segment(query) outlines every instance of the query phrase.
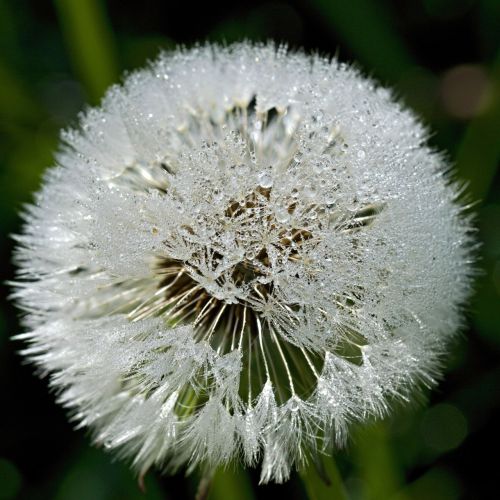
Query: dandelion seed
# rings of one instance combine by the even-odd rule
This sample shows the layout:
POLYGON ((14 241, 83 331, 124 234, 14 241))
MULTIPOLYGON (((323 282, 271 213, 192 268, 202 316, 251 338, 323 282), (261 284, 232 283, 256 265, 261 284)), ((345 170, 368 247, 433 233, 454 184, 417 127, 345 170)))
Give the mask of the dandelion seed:
POLYGON ((80 128, 66 132, 56 168, 49 170, 34 204, 26 209, 24 233, 18 237, 16 297, 25 312, 24 354, 41 367, 76 422, 93 430, 95 441, 129 459, 142 475, 153 465, 171 471, 184 465, 214 467, 239 459, 249 466, 262 460, 262 481, 285 481, 293 466, 301 466, 313 455, 345 440, 349 423, 386 415, 393 401, 407 400, 418 386, 434 384, 444 352, 461 322, 460 307, 471 293, 471 223, 458 200, 459 191, 446 175, 447 163, 425 144, 426 132, 413 115, 393 101, 389 93, 344 64, 267 45, 242 44, 226 47, 207 46, 166 54, 107 93, 100 108, 89 110, 81 119, 80 128))

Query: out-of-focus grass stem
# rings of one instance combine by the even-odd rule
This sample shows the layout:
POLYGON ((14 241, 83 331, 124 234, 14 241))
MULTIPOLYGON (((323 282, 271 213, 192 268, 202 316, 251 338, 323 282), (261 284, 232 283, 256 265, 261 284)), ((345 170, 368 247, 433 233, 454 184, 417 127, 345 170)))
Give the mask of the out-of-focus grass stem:
POLYGON ((71 58, 72 63, 89 96, 91 102, 97 103, 108 86, 117 80, 118 74, 118 69, 115 57, 114 38, 104 12, 103 3, 97 0, 54 0, 59 16, 62 29, 71 58))
POLYGON ((251 482, 249 475, 245 470, 239 468, 235 471, 219 469, 213 477, 208 498, 210 500, 224 500, 228 499, 249 500, 255 500, 251 482))
POLYGON ((300 472, 300 476, 302 480, 307 493, 310 500, 347 500, 347 496, 343 485, 341 476, 337 468, 337 465, 332 457, 322 456, 317 458, 317 464, 311 461, 305 469, 300 472))
POLYGON ((416 65, 412 55, 405 46, 404 42, 395 31, 391 20, 390 13, 374 0, 352 0, 346 1, 314 0, 310 2, 331 26, 333 31, 362 64, 374 69, 376 76, 389 80, 393 82, 399 80, 401 74, 416 65))
MULTIPOLYGON (((384 420, 371 426, 360 429, 356 434, 354 452, 357 470, 365 489, 364 493, 366 498, 373 500, 387 500, 394 496, 402 487, 404 483, 403 472, 396 462, 391 444, 389 438, 387 424, 384 420)), ((403 500, 404 495, 400 493, 399 500, 403 500)))

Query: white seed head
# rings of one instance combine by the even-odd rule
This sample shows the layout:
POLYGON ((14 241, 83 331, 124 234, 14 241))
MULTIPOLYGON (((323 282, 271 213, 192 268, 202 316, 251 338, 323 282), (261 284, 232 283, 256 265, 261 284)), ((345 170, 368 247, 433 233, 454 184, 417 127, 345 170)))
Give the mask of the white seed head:
POLYGON ((16 297, 26 313, 25 354, 48 374, 61 402, 79 424, 92 429, 96 442, 129 458, 142 474, 152 465, 172 471, 184 464, 214 467, 238 459, 250 466, 262 460, 262 481, 284 481, 314 453, 344 441, 349 423, 385 415, 394 401, 408 399, 415 387, 434 384, 444 351, 461 321, 460 308, 471 290, 471 224, 458 200, 458 188, 448 179, 444 158, 426 146, 427 132, 413 115, 395 102, 388 91, 341 63, 272 46, 243 44, 224 47, 210 45, 161 55, 155 62, 109 90, 100 107, 81 115, 79 128, 65 132, 56 167, 48 171, 35 203, 26 210, 24 233, 18 237, 16 297))

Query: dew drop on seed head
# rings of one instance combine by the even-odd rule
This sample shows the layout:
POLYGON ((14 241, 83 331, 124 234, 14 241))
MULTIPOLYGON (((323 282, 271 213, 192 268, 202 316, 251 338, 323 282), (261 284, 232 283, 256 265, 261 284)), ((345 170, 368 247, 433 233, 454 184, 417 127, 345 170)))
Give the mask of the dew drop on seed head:
POLYGON ((298 163, 300 163, 302 159, 303 155, 303 153, 299 152, 297 152, 294 156, 294 161, 298 163))
POLYGON ((260 186, 264 188, 271 188, 273 185, 273 179, 271 175, 267 172, 261 172, 258 177, 258 181, 260 186))

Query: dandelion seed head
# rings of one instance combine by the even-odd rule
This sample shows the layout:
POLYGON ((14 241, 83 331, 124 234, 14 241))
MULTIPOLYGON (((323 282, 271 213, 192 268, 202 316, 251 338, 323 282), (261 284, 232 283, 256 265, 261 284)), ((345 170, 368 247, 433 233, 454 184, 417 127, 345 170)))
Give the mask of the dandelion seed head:
POLYGON ((64 145, 34 202, 25 213, 26 224, 17 249, 19 272, 15 294, 26 314, 25 355, 42 367, 76 422, 93 430, 95 441, 129 459, 142 474, 151 466, 167 469, 204 464, 214 467, 239 459, 249 466, 262 461, 262 481, 284 481, 315 452, 345 441, 349 423, 386 415, 394 401, 408 399, 417 386, 434 384, 448 343, 461 324, 460 308, 470 294, 472 251, 471 223, 458 199, 459 189, 450 181, 443 156, 426 146, 427 132, 413 114, 396 103, 389 92, 338 61, 286 51, 282 46, 239 44, 226 47, 208 45, 166 54, 108 91, 100 107, 82 114, 78 128, 63 133, 64 145))

